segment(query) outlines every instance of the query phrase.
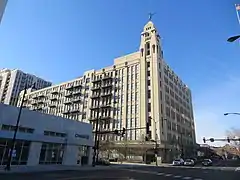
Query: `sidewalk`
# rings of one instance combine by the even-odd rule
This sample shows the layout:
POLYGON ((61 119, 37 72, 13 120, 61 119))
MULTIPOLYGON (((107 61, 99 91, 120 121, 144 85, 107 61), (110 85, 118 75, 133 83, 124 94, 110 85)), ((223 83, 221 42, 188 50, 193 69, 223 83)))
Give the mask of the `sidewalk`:
POLYGON ((6 171, 4 170, 5 166, 0 166, 0 174, 11 173, 26 173, 43 172, 60 171, 65 171, 76 170, 80 171, 89 170, 95 170, 108 169, 113 167, 111 166, 94 166, 96 167, 88 166, 80 166, 74 165, 70 166, 64 165, 39 165, 35 166, 13 166, 11 167, 11 171, 6 171))
MULTIPOLYGON (((123 163, 120 162, 111 162, 111 164, 118 165, 122 167, 123 166, 152 166, 156 167, 156 166, 155 162, 154 164, 150 164, 138 163, 122 162, 123 163)), ((171 164, 162 163, 157 165, 159 166, 157 167, 167 167, 171 166, 171 164)))

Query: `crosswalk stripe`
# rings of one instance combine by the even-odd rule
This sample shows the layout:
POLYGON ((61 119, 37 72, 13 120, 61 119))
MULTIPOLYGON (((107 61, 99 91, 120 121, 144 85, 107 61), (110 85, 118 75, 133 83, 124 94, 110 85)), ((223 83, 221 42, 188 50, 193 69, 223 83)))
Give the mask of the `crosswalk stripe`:
POLYGON ((182 176, 177 175, 175 176, 173 177, 175 178, 181 178, 182 176))
POLYGON ((164 173, 159 173, 156 175, 164 175, 164 173))
POLYGON ((164 176, 168 177, 173 175, 172 174, 167 174, 164 176))
POLYGON ((185 177, 182 179, 186 179, 187 180, 193 178, 191 177, 185 177))

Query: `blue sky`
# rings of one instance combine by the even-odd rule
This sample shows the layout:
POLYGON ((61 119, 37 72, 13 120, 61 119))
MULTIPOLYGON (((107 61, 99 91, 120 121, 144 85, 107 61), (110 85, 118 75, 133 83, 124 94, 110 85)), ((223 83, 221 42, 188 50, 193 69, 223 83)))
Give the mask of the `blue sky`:
POLYGON ((240 111, 239 93, 240 89, 240 60, 240 43, 226 43, 227 37, 240 33, 240 26, 237 20, 234 4, 240 1, 230 0, 200 0, 186 0, 182 1, 168 0, 148 0, 144 1, 134 0, 60 0, 23 0, 9 0, 0 28, 0 68, 18 68, 46 79, 57 83, 69 80, 82 75, 85 70, 96 69, 112 64, 115 57, 138 51, 140 40, 140 34, 144 25, 147 21, 149 11, 156 12, 153 21, 163 39, 162 41, 165 59, 174 70, 188 85, 192 89, 198 141, 202 144, 202 137, 224 137, 226 130, 232 127, 239 127, 240 117, 234 116, 224 117, 223 113, 227 111, 234 112, 240 111))

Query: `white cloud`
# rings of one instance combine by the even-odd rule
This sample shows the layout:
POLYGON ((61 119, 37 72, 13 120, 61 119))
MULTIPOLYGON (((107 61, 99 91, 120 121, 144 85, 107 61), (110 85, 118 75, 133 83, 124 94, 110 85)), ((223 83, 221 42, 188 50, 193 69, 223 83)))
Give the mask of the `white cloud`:
MULTIPOLYGON (((217 138, 226 138, 226 130, 230 129, 230 128, 238 126, 240 120, 240 116, 227 116, 222 115, 226 112, 240 112, 240 78, 232 76, 230 76, 225 80, 211 85, 211 87, 205 87, 201 88, 201 91, 196 93, 194 97, 194 101, 195 117, 197 133, 197 142, 202 144, 203 142, 202 137, 210 138, 212 137, 217 138)), ((211 143, 211 145, 221 145, 226 143, 211 143)))

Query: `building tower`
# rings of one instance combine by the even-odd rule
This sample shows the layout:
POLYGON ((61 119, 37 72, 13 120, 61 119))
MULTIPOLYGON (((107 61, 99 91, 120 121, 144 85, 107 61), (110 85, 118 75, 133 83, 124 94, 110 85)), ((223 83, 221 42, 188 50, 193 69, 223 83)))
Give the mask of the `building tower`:
MULTIPOLYGON (((32 92, 26 93, 26 100, 24 106, 33 110, 37 110, 43 113, 47 113, 93 124, 93 130, 94 132, 98 122, 101 131, 110 132, 126 128, 126 134, 122 137, 111 133, 101 134, 100 141, 114 141, 115 145, 121 147, 125 141, 128 143, 128 148, 132 148, 131 152, 135 152, 143 147, 153 154, 150 156, 154 156, 154 149, 157 143, 157 154, 165 160, 169 160, 179 154, 188 149, 192 149, 195 144, 195 129, 193 113, 191 91, 168 65, 164 60, 160 37, 156 28, 151 20, 151 14, 149 20, 146 24, 141 35, 140 46, 138 51, 114 59, 113 65, 96 70, 91 70, 84 72, 83 76, 70 81, 32 92)), ((142 156, 136 153, 130 156, 142 156)), ((22 101, 20 97, 18 104, 22 101)))

